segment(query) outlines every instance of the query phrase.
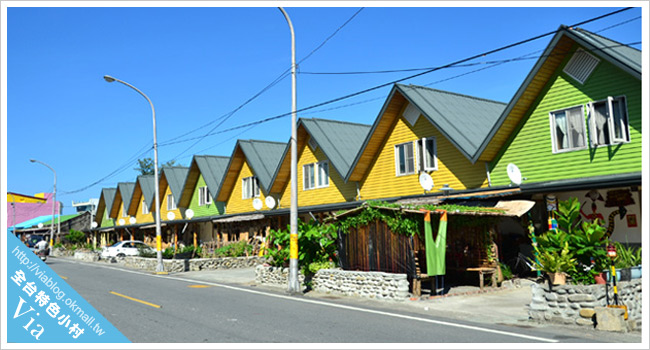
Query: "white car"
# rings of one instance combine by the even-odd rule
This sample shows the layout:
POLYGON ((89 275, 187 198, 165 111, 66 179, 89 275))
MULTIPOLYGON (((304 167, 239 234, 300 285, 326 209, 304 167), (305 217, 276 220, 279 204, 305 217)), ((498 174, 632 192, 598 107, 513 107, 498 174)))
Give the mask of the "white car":
POLYGON ((101 257, 105 259, 116 257, 118 258, 122 258, 126 256, 139 256, 139 249, 141 249, 150 252, 155 252, 154 249, 145 244, 144 242, 135 240, 127 240, 125 241, 120 241, 116 243, 109 247, 103 247, 101 253, 101 257))

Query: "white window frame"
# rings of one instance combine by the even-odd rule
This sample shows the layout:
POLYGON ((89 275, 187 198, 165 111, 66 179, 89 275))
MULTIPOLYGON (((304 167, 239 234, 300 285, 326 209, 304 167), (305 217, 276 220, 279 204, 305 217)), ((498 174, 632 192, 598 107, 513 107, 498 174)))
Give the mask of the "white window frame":
MULTIPOLYGON (((587 149, 588 146, 587 141, 586 127, 584 119, 585 107, 583 104, 560 109, 549 112, 550 131, 552 144, 552 151, 554 154, 581 150, 587 149), (564 112, 567 116, 567 112, 578 108, 581 110, 582 116, 581 121, 583 126, 582 129, 582 135, 584 142, 583 146, 576 147, 572 145, 574 147, 570 147, 563 149, 558 149, 557 145, 556 124, 556 114, 564 112)), ((567 117, 567 123, 568 121, 568 115, 567 117)))
POLYGON ((322 162, 311 163, 303 165, 303 190, 309 190, 329 187, 330 182, 329 175, 329 161, 320 161, 322 162), (309 186, 309 182, 308 180, 310 172, 309 173, 308 169, 313 168, 314 177, 313 178, 313 187, 309 186), (326 168, 327 170, 327 175, 322 177, 322 170, 326 168))
POLYGON ((203 206, 212 204, 212 198, 210 194, 209 190, 207 186, 202 186, 204 187, 199 187, 198 197, 198 204, 199 206, 203 206))
POLYGON ((123 201, 122 205, 122 209, 123 213, 122 212, 122 217, 127 217, 129 216, 126 210, 125 209, 125 204, 123 201))
POLYGON ((146 202, 147 201, 143 199, 142 202, 142 214, 145 215, 150 213, 148 206, 146 202))
POLYGON ((260 197, 260 193, 258 180, 256 176, 249 176, 251 177, 242 178, 242 199, 249 199, 256 198, 260 197), (250 184, 249 186, 249 182, 253 182, 250 184))
POLYGON ((418 166, 417 161, 418 158, 417 153, 417 147, 415 147, 413 140, 408 142, 401 143, 394 146, 395 158, 395 172, 397 177, 401 176, 405 176, 412 175, 417 173, 418 166), (405 152, 405 160, 407 163, 405 167, 405 172, 403 173, 400 172, 400 147, 407 146, 410 145, 413 154, 411 159, 413 167, 412 173, 408 171, 408 163, 409 159, 407 157, 405 152))
POLYGON ((167 209, 168 211, 175 210, 178 208, 176 207, 173 194, 168 194, 167 197, 167 209))
POLYGON ((588 103, 588 124, 590 137, 589 139, 592 147, 608 146, 626 143, 630 143, 629 118, 627 103, 627 99, 625 95, 615 96, 616 97, 608 96, 606 99, 595 101, 588 103), (601 103, 605 103, 607 107, 607 127, 609 138, 609 142, 599 143, 597 139, 595 113, 594 104, 599 104, 601 103), (614 111, 613 103, 615 100, 619 100, 619 112, 624 113, 622 121, 624 125, 620 126, 624 133, 624 138, 619 138, 615 137, 614 120, 613 110, 614 111))
POLYGON ((425 137, 419 140, 418 141, 418 155, 419 157, 418 162, 420 165, 420 171, 426 171, 424 172, 433 171, 438 171, 437 143, 436 138, 432 136, 430 137, 425 137), (426 148, 427 142, 433 142, 433 159, 432 161, 425 157, 426 153, 426 148), (434 164, 430 164, 431 161, 434 164))

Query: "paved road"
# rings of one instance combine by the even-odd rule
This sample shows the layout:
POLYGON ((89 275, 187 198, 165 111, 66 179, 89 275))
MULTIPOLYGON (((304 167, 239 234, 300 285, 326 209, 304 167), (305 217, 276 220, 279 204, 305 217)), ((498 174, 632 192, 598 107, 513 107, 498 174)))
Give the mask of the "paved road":
POLYGON ((288 343, 461 343, 578 342, 607 341, 601 338, 593 338, 590 334, 562 333, 555 329, 523 329, 507 325, 486 325, 481 323, 422 314, 407 309, 399 310, 389 307, 380 307, 350 303, 349 300, 329 300, 302 296, 292 297, 281 292, 246 286, 202 281, 187 274, 160 276, 98 264, 83 263, 60 259, 50 259, 47 264, 90 303, 129 339, 134 342, 156 342, 263 343, 271 342, 288 343))

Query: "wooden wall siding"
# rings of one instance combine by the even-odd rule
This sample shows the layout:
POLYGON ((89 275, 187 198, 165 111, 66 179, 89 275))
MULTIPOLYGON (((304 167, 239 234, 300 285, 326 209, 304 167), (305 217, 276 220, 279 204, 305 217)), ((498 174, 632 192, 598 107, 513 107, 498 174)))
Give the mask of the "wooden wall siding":
MULTIPOLYGON (((229 195, 228 199, 226 202, 226 213, 230 214, 252 212, 256 212, 252 205, 254 198, 246 199, 242 199, 242 179, 247 177, 254 176, 253 172, 245 160, 237 177, 232 190, 229 195)), ((266 195, 260 187, 260 200, 264 203, 266 195)), ((266 205, 263 204, 263 210, 267 210, 266 205)))
POLYGON ((112 206, 109 210, 109 217, 114 219, 119 218, 119 210, 121 210, 122 202, 121 192, 119 190, 117 191, 116 192, 115 197, 113 201, 112 206))
POLYGON ((529 110, 548 82, 553 76, 564 59, 567 52, 571 51, 574 41, 565 36, 560 39, 555 47, 522 95, 517 101, 507 118, 497 132, 490 141, 484 152, 479 156, 479 161, 492 161, 497 155, 512 133, 514 132, 527 111, 529 110))
MULTIPOLYGON (((241 179, 238 177, 241 171, 241 168, 245 161, 245 157, 240 147, 236 146, 235 150, 231 158, 229 166, 223 180, 219 194, 217 194, 217 200, 223 202, 228 202, 232 192, 232 188, 237 185, 237 181, 241 182, 241 179)), ((240 188, 241 190, 241 184, 239 184, 240 188)))
MULTIPOLYGON (((278 172, 271 186, 269 193, 274 194, 282 193, 285 189, 285 187, 291 187, 289 186, 291 175, 290 171, 291 169, 291 149, 290 145, 289 145, 282 161, 282 162, 279 166, 278 172)), ((303 148, 306 144, 306 140, 310 137, 303 126, 301 124, 297 130, 297 140, 298 160, 299 163, 300 159, 300 153, 303 148)))
POLYGON ((415 274, 414 247, 417 236, 412 237, 392 233, 385 223, 380 221, 376 221, 359 228, 351 228, 349 232, 339 235, 339 255, 341 267, 345 270, 378 271, 393 273, 404 273, 411 277, 415 274))
MULTIPOLYGON (((311 147, 305 145, 300 151, 298 157, 297 172, 298 186, 298 206, 306 206, 346 202, 354 200, 356 196, 356 183, 350 182, 346 184, 330 162, 329 165, 329 174, 330 182, 328 187, 311 189, 312 190, 304 190, 304 177, 303 165, 328 160, 320 146, 314 153, 311 147)), ((290 180, 283 189, 280 206, 286 208, 290 208, 291 191, 290 180)))
MULTIPOLYGON (((167 208, 167 196, 171 194, 171 189, 168 185, 164 187, 161 187, 165 190, 160 192, 161 197, 160 200, 161 207, 160 210, 160 221, 168 221, 167 215, 169 211, 167 208)), ((178 208, 174 210, 170 210, 175 214, 174 220, 180 220, 184 218, 181 214, 181 210, 178 208)))
MULTIPOLYGON (((150 223, 155 221, 154 215, 155 213, 154 209, 155 205, 155 197, 149 209, 149 214, 142 214, 143 201, 143 197, 141 194, 140 196, 134 197, 133 201, 137 201, 137 208, 135 214, 136 221, 138 224, 143 223, 150 223)), ((162 216, 161 219, 162 221, 162 216)))
POLYGON ((419 173, 396 177, 395 158, 395 145, 410 141, 414 142, 424 137, 435 136, 437 145, 438 165, 438 170, 430 172, 434 182, 434 189, 430 192, 439 192, 439 188, 446 184, 455 190, 477 188, 487 186, 487 176, 484 162, 473 164, 445 137, 424 116, 420 116, 413 127, 403 118, 399 118, 389 134, 377 156, 366 177, 361 184, 361 199, 365 200, 410 195, 424 194, 424 192, 419 183, 419 173))
POLYGON ((199 188, 206 186, 205 180, 201 174, 199 177, 195 187, 193 189, 191 200, 188 207, 194 211, 194 217, 202 217, 215 215, 219 215, 224 213, 224 204, 221 202, 217 202, 213 200, 212 204, 199 206, 199 188))
MULTIPOLYGON (((517 165, 528 183, 602 175, 616 174, 642 171, 641 114, 641 82, 609 63, 602 60, 585 83, 581 85, 561 72, 566 59, 549 83, 546 93, 541 96, 523 121, 518 132, 512 135, 509 143, 505 145, 500 154, 491 165, 491 177, 493 185, 506 185, 510 182, 507 176, 506 169, 508 163, 513 163, 517 165), (550 111, 579 105, 617 95, 625 95, 627 99, 627 108, 630 125, 630 143, 614 146, 610 146, 553 154, 549 116, 550 111)), ((585 127, 588 131, 588 119, 585 111, 585 127)))

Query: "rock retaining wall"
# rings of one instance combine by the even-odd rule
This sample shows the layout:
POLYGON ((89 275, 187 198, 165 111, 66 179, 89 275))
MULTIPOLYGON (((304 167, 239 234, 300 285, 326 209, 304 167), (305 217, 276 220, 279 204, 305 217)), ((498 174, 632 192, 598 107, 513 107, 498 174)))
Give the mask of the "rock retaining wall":
MULTIPOLYGON (((535 321, 566 324, 572 324, 595 327, 595 309, 607 306, 606 291, 606 285, 601 284, 587 285, 566 285, 550 286, 546 283, 532 285, 532 300, 529 307, 529 316, 535 321)), ((633 328, 639 328, 642 320, 642 279, 637 279, 627 282, 622 281, 617 282, 619 302, 628 307, 628 319, 634 323, 633 328)), ((608 289, 610 304, 614 304, 613 291, 610 285, 608 289)))
MULTIPOLYGON (((252 267, 260 264, 266 262, 266 259, 262 257, 236 257, 232 258, 216 258, 194 259, 163 259, 164 272, 177 272, 205 270, 228 269, 234 269, 239 268, 252 267)), ((123 264, 128 267, 149 271, 155 271, 157 266, 157 258, 129 257, 123 258, 123 264)))
MULTIPOLYGON (((339 269, 321 269, 313 276, 311 280, 313 290, 319 292, 351 296, 356 296, 370 298, 381 299, 404 300, 409 297, 409 285, 406 274, 398 274, 379 272, 346 271, 339 269)), ((261 284, 284 285, 288 284, 289 269, 276 267, 264 266, 261 265, 256 267, 256 282, 261 284)), ((305 275, 299 273, 299 278, 302 288, 304 288, 305 275)))
POLYGON ((84 261, 98 261, 100 257, 99 258, 99 253, 95 252, 85 251, 75 251, 73 257, 75 259, 81 260, 84 261))

